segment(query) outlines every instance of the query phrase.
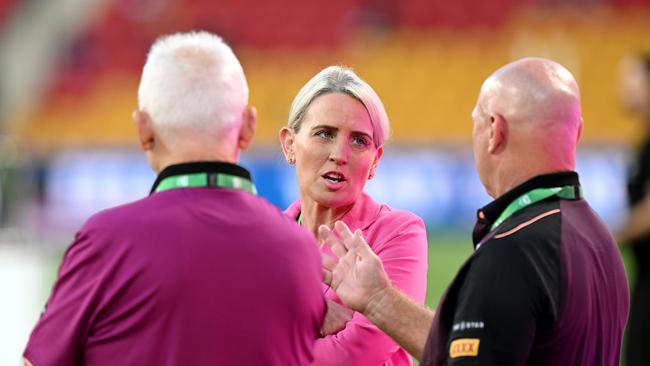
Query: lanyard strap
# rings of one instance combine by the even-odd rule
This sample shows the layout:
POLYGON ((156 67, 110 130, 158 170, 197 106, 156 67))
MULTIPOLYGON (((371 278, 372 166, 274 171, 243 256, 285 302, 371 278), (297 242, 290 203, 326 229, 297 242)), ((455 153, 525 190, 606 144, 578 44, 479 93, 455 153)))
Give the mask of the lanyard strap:
POLYGON ((221 173, 195 173, 193 174, 187 174, 170 176, 162 180, 155 190, 155 192, 159 192, 171 189, 181 188, 200 187, 224 188, 239 189, 254 194, 258 194, 255 186, 249 179, 233 175, 221 173))
POLYGON ((583 195, 581 186, 562 186, 564 187, 542 188, 534 189, 521 196, 507 206, 491 227, 493 230, 516 212, 532 204, 553 196, 557 196, 564 199, 569 199, 573 200, 577 199, 581 199, 583 195))

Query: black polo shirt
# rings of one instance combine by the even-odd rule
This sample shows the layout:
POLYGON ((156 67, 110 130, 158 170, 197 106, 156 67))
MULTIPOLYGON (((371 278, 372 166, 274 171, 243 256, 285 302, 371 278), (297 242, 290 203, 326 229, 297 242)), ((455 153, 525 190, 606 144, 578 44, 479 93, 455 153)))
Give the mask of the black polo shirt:
POLYGON ((627 318, 629 302, 628 287, 619 251, 609 231, 581 196, 578 175, 572 171, 535 177, 503 195, 477 212, 478 219, 473 235, 475 251, 462 267, 442 298, 435 317, 421 365, 618 365, 622 335, 627 318), (542 195, 554 191, 559 193, 542 195))

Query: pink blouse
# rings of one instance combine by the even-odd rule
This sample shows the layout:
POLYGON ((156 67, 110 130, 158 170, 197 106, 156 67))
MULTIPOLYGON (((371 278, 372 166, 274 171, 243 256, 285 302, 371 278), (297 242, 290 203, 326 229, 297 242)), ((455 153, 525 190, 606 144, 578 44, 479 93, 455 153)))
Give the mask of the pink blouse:
MULTIPOLYGON (((387 206, 376 202, 367 194, 363 192, 352 208, 342 219, 353 231, 360 229, 364 237, 374 251, 380 258, 394 286, 420 303, 424 302, 426 291, 427 269, 427 238, 424 223, 419 217, 412 213, 400 210, 394 210, 387 206)), ((314 365, 349 366, 411 365, 411 359, 407 352, 401 348, 387 335, 381 331, 361 314, 355 312, 353 318, 349 321, 344 329, 335 334, 317 340, 314 352, 314 365)), ((297 219, 301 209, 299 201, 294 201, 284 213, 293 219, 297 219)), ((324 296, 341 304, 340 300, 334 291, 323 285, 324 296)), ((323 251, 331 255, 330 247, 324 246, 323 251)))

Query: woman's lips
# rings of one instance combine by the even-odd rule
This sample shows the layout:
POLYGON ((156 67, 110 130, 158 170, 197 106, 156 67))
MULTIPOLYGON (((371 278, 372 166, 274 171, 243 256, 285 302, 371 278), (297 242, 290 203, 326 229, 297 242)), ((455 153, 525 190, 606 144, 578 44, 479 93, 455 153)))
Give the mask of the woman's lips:
POLYGON ((321 176, 323 180, 326 187, 331 190, 338 190, 342 188, 345 184, 347 180, 345 176, 339 172, 331 171, 327 172, 321 176))

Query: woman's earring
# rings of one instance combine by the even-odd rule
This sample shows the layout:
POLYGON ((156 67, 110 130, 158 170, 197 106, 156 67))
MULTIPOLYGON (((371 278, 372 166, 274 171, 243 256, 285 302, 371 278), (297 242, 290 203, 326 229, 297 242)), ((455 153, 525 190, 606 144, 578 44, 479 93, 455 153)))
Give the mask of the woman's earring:
POLYGON ((295 159, 294 157, 290 157, 289 159, 288 157, 288 162, 290 165, 294 165, 295 163, 295 159))

